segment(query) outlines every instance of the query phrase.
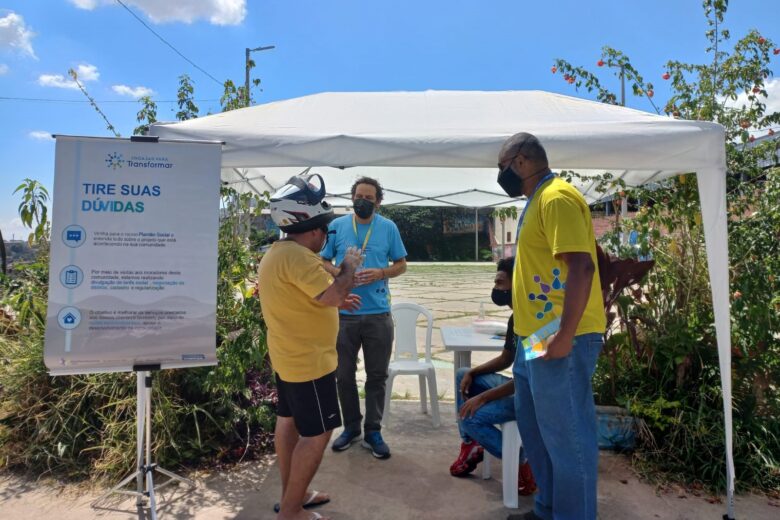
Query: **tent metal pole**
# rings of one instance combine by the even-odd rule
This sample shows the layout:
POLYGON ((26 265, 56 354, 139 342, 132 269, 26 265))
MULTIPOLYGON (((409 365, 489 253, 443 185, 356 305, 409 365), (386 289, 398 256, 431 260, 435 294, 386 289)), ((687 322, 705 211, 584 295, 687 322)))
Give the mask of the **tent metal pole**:
POLYGON ((625 227, 625 221, 627 217, 628 213, 628 208, 627 197, 621 197, 621 225, 623 230, 621 234, 622 240, 622 245, 627 245, 628 241, 629 235, 625 227))
POLYGON ((478 208, 475 208, 475 262, 479 262, 478 249, 478 208))

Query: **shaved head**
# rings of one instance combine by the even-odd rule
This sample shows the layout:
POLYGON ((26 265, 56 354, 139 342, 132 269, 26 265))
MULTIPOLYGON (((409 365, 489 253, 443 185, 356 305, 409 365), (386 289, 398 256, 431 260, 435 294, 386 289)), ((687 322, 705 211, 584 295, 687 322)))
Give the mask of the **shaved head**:
POLYGON ((545 149, 534 135, 525 132, 521 132, 513 135, 508 139, 503 144, 499 154, 499 160, 502 161, 516 156, 521 155, 529 161, 541 166, 548 166, 548 161, 545 149))

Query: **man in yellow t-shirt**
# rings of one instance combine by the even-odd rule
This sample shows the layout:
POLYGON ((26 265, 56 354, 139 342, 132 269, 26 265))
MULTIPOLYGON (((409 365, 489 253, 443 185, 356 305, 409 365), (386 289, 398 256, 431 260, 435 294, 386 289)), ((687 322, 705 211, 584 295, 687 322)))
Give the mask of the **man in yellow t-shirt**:
POLYGON ((282 482, 282 500, 275 508, 278 520, 309 518, 303 509, 330 502, 327 494, 308 489, 334 429, 341 425, 335 375, 337 364, 336 341, 339 325, 337 308, 354 310, 360 306, 360 297, 349 293, 354 284, 355 271, 360 261, 360 251, 354 248, 347 251, 339 275, 334 278, 324 269, 318 253, 328 240, 328 224, 334 217, 332 208, 324 201, 325 187, 320 176, 315 174, 307 177, 294 177, 271 198, 271 217, 288 236, 274 244, 261 261, 258 271, 258 291, 263 314, 268 330, 268 347, 272 365, 276 374, 278 400, 275 445, 282 482))
POLYGON ((512 197, 526 196, 528 200, 518 225, 516 262, 513 280, 513 309, 515 334, 519 341, 560 318, 558 329, 547 341, 547 352, 543 358, 527 360, 522 345, 518 345, 514 366, 516 420, 526 453, 538 486, 534 510, 511 518, 555 520, 563 519, 596 520, 598 454, 596 417, 591 380, 602 345, 606 322, 601 295, 593 229, 589 209, 582 195, 573 187, 550 172, 545 150, 536 137, 527 133, 519 133, 506 140, 499 154, 499 184, 512 197))

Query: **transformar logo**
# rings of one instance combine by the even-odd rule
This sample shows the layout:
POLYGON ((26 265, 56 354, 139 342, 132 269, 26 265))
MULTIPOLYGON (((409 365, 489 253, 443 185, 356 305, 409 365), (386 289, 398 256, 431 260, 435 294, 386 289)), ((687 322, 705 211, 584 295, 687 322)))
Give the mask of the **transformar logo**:
POLYGON ((115 152, 107 155, 106 162, 108 168, 115 170, 123 167, 124 163, 123 155, 119 153, 115 152))

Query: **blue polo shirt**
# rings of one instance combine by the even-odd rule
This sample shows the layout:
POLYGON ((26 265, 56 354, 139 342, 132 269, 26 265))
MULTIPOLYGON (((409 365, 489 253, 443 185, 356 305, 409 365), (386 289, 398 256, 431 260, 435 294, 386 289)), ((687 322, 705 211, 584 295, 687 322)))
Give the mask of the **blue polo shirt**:
MULTIPOLYGON (((375 213, 371 223, 367 224, 356 223, 357 235, 353 223, 353 214, 344 215, 333 220, 329 226, 329 230, 336 231, 335 235, 330 235, 327 243, 320 254, 326 260, 336 259, 336 267, 340 265, 349 247, 362 247, 370 228, 371 232, 363 254, 365 255, 364 268, 387 268, 390 261, 398 261, 408 256, 397 227, 394 222, 375 213)), ((356 287, 351 291, 362 298, 361 308, 354 312, 340 311, 344 315, 363 315, 390 312, 390 292, 387 278, 365 285, 356 287)))

